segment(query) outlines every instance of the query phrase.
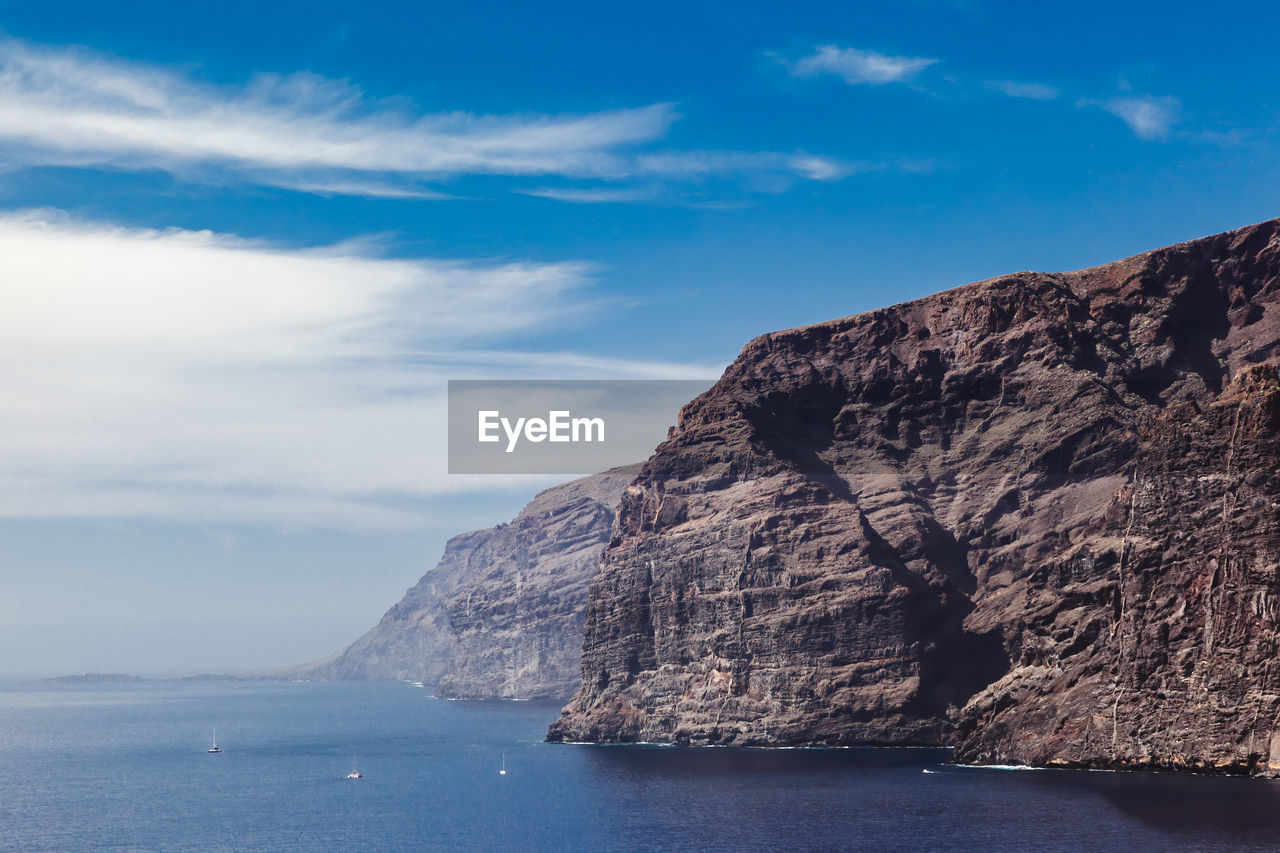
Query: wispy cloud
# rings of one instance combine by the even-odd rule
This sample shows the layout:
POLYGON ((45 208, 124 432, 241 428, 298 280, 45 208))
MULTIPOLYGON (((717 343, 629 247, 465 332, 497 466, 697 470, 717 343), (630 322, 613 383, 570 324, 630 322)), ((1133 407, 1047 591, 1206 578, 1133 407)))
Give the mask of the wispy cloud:
POLYGON ((856 170, 852 164, 845 163, 826 157, 799 154, 789 160, 790 167, 799 173, 813 180, 824 181, 837 180, 856 170))
POLYGON ((780 177, 800 177, 822 181, 836 180, 857 170, 855 166, 833 158, 800 153, 788 154, 769 152, 690 151, 686 152, 659 152, 637 155, 637 168, 643 174, 694 179, 701 179, 726 173, 765 174, 771 173, 780 177))
POLYGON ((521 194, 573 203, 632 203, 653 201, 661 196, 661 189, 654 187, 626 188, 592 187, 588 188, 566 188, 540 187, 535 189, 520 190, 521 194))
POLYGON ((0 136, 7 144, 7 159, 74 164, 102 164, 126 167, 153 166, 175 170, 201 165, 230 167, 291 185, 327 173, 334 180, 354 174, 389 173, 432 177, 464 173, 598 175, 624 170, 613 149, 659 139, 677 117, 669 104, 575 116, 497 117, 458 113, 417 116, 367 98, 353 85, 308 74, 257 76, 247 88, 235 91, 203 86, 173 72, 101 58, 80 51, 43 49, 11 41, 0 44, 0 136))
POLYGON ((1227 149, 1238 148, 1249 143, 1252 135, 1249 131, 1238 128, 1232 128, 1227 130, 1204 130, 1196 133, 1192 136, 1196 141, 1227 149))
POLYGON ((413 200, 441 200, 458 198, 454 195, 426 188, 415 188, 412 184, 398 185, 381 181, 339 180, 326 181, 318 180, 310 182, 304 179, 294 182, 289 189, 327 197, 338 196, 348 196, 370 198, 413 200))
POLYGON ((505 352, 504 343, 593 314, 602 303, 592 295, 593 268, 580 263, 503 263, 388 258, 370 241, 298 250, 209 232, 135 230, 81 222, 51 212, 0 215, 0 256, 5 258, 5 286, 0 293, 0 446, 0 516, 144 516, 349 526, 421 524, 410 508, 417 499, 479 485, 445 477, 444 380, 453 377, 709 375, 703 368, 607 361, 580 354, 505 352))
POLYGON ((1056 99, 1060 94, 1057 88, 1040 83, 1005 80, 989 81, 988 86, 1000 92, 1009 97, 1039 100, 1049 100, 1056 99))
POLYGON ((796 77, 811 77, 826 74, 838 76, 850 85, 897 83, 910 81, 926 68, 937 63, 936 59, 916 57, 893 56, 856 48, 843 48, 836 45, 818 46, 814 53, 794 62, 789 62, 773 54, 796 77))
MULTIPOLYGON (((921 57, 893 56, 856 48, 825 45, 816 48, 814 53, 793 62, 772 50, 765 54, 787 69, 793 77, 812 77, 828 74, 838 76, 851 85, 863 84, 910 83, 940 60, 921 57)), ((1131 131, 1141 139, 1160 141, 1169 138, 1172 128, 1181 120, 1182 106, 1177 97, 1130 94, 1132 86, 1121 78, 1120 85, 1122 94, 1106 99, 1082 97, 1074 102, 1077 107, 1100 108, 1124 121, 1131 131)), ((950 88, 941 91, 921 83, 916 86, 940 97, 971 97, 982 89, 1015 99, 1050 101, 1062 98, 1063 94, 1059 88, 1043 83, 1012 79, 994 79, 981 83, 970 76, 953 74, 933 77, 934 83, 947 83, 950 88)), ((1241 136, 1238 131, 1202 133, 1182 133, 1181 137, 1211 144, 1228 146, 1239 144, 1241 136)), ((820 180, 827 171, 820 166, 807 177, 820 180)), ((800 158, 792 160, 801 174, 800 158)), ((842 174, 860 169, 846 169, 842 174)))
MULTIPOLYGON (((207 85, 172 71, 107 58, 80 50, 47 48, 9 40, 0 42, 0 161, 9 165, 56 165, 165 170, 188 179, 247 181, 312 192, 407 198, 442 197, 425 182, 478 174, 626 180, 649 172, 639 155, 649 153, 679 117, 672 103, 575 115, 480 115, 462 112, 421 114, 396 101, 372 99, 355 85, 306 73, 288 75, 262 74, 240 89, 207 85)), ((698 157, 697 152, 672 152, 672 156, 698 157)), ((723 169, 747 168, 724 160, 723 169)))
MULTIPOLYGON (((1180 117, 1181 105, 1179 100, 1171 96, 1157 97, 1139 95, 1112 98, 1099 104, 1103 109, 1123 120, 1138 138, 1150 140, 1163 140, 1167 137, 1172 126, 1180 117)), ((1081 102, 1091 106, 1093 102, 1081 102)))
POLYGON ((826 182, 836 181, 853 174, 884 172, 919 174, 934 171, 937 165, 932 159, 895 158, 878 161, 850 161, 799 152, 791 155, 767 153, 721 152, 687 152, 678 154, 669 153, 641 156, 637 163, 653 177, 679 177, 687 182, 673 188, 662 184, 651 184, 628 187, 601 186, 587 187, 540 187, 518 191, 528 195, 574 203, 642 203, 721 210, 739 209, 751 205, 747 198, 712 197, 722 189, 717 184, 708 192, 703 192, 701 182, 730 170, 750 176, 746 182, 751 191, 770 193, 782 192, 792 187, 798 179, 826 182))
MULTIPOLYGON (((630 188, 595 187, 582 188, 542 187, 518 191, 522 194, 574 204, 646 204, 659 206, 724 211, 744 209, 753 206, 753 202, 746 198, 733 199, 717 197, 714 192, 704 192, 697 189, 670 189, 659 186, 641 186, 630 188)), ((773 191, 783 191, 792 182, 782 181, 773 191)))

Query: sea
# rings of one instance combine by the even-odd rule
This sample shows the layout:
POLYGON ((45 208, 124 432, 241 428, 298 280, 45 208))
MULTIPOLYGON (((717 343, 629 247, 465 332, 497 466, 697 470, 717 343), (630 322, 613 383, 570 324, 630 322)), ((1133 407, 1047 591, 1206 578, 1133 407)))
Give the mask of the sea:
POLYGON ((419 850, 607 851, 686 850, 1280 850, 1280 782, 1163 774, 973 768, 950 765, 945 749, 764 749, 546 744, 542 738, 559 704, 447 701, 409 683, 158 682, 110 684, 13 684, 0 686, 0 850, 240 851, 419 850), (208 754, 215 727, 220 754, 208 754), (345 778, 357 765, 363 779, 345 778))

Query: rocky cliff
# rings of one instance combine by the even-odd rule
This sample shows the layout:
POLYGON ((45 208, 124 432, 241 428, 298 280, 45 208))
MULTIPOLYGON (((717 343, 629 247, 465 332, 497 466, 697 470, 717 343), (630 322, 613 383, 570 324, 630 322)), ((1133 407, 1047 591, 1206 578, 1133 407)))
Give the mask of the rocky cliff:
POLYGON ((535 497, 510 523, 450 538, 439 564, 410 589, 374 628, 341 653, 316 664, 289 671, 289 676, 322 679, 403 679, 423 682, 441 696, 461 698, 564 698, 573 693, 579 682, 581 638, 588 587, 599 555, 607 543, 620 493, 639 470, 639 465, 615 469, 546 490, 535 497))
POLYGON ((1275 774, 1280 771, 1280 664, 1273 667, 1280 644, 1280 380, 1272 364, 1243 367, 1224 393, 1205 406, 1193 400, 1169 407, 1140 427, 1128 485, 1116 492, 1100 522, 1051 555, 1026 580, 1022 615, 1009 626, 1010 645, 1018 651, 1018 666, 973 699, 961 721, 958 760, 983 763, 1023 762, 1043 765, 1168 769, 1275 774))
POLYGON ((548 735, 553 740, 763 744, 952 743, 961 760, 1104 766, 1206 766, 1262 772, 1279 768, 1279 673, 1270 672, 1276 646, 1277 566, 1274 373, 1263 366, 1280 356, 1280 224, 1274 221, 1069 274, 1012 274, 866 314, 765 336, 750 343, 713 389, 684 408, 677 426, 627 490, 589 597, 580 688, 548 735))

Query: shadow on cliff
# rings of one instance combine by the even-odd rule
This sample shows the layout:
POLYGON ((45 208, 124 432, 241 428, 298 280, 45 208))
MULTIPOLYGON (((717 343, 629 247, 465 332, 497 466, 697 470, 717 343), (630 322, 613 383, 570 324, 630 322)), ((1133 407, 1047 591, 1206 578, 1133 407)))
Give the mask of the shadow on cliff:
POLYGON ((890 571, 896 582, 911 592, 914 601, 908 612, 909 640, 919 647, 919 687, 915 705, 922 716, 948 720, 975 694, 1007 673, 1011 662, 1000 633, 976 634, 963 629, 964 620, 973 610, 977 581, 969 565, 968 548, 934 518, 926 500, 919 496, 918 534, 912 556, 902 554, 880 535, 859 508, 856 493, 824 455, 837 445, 836 422, 850 395, 838 381, 826 380, 806 385, 779 399, 769 395, 749 411, 749 420, 770 451, 808 479, 825 487, 835 499, 847 504, 850 512, 859 514, 865 536, 871 544, 871 562, 890 571), (922 561, 930 572, 929 578, 910 568, 908 563, 922 561))

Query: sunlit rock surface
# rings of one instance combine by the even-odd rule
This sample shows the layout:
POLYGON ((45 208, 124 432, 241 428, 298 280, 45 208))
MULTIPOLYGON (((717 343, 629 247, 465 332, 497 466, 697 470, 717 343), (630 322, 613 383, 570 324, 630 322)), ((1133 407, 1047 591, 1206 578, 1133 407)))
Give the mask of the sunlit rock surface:
POLYGON ((881 310, 762 337, 748 344, 714 388, 684 408, 678 426, 625 491, 614 532, 591 588, 584 634, 581 686, 548 736, 554 740, 746 744, 957 743, 959 760, 1091 766, 1209 767, 1252 772, 1280 771, 1280 671, 1275 671, 1277 578, 1276 380, 1268 364, 1280 357, 1280 226, 1273 221, 1073 273, 1008 275, 881 310))
POLYGON ((387 612, 377 626, 335 657, 288 673, 292 677, 324 679, 400 679, 420 682, 446 697, 520 699, 569 697, 578 686, 583 622, 589 581, 608 538, 619 496, 640 468, 633 465, 585 478, 540 492, 510 523, 453 537, 447 544, 440 563, 387 612))

